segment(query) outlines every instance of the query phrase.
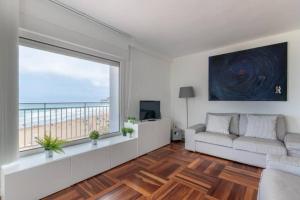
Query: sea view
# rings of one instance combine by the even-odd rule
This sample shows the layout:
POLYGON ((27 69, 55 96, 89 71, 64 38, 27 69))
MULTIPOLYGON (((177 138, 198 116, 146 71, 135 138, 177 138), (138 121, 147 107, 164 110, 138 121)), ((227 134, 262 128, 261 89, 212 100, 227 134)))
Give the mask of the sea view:
POLYGON ((35 141, 37 137, 41 138, 48 135, 69 141, 86 138, 92 130, 97 130, 102 134, 109 133, 109 115, 110 105, 109 101, 110 93, 110 76, 111 66, 107 64, 71 56, 33 48, 25 46, 20 46, 19 49, 19 115, 19 147, 21 151, 31 149, 38 147, 35 141))
POLYGON ((80 114, 84 115, 84 109, 87 108, 88 112, 85 114, 90 114, 98 112, 104 112, 108 109, 109 105, 109 101, 103 101, 99 102, 74 102, 68 103, 70 102, 60 103, 19 103, 19 127, 26 126, 27 128, 33 126, 38 125, 36 124, 42 125, 55 122, 59 122, 64 121, 71 118, 75 119, 76 118, 80 118, 80 114))

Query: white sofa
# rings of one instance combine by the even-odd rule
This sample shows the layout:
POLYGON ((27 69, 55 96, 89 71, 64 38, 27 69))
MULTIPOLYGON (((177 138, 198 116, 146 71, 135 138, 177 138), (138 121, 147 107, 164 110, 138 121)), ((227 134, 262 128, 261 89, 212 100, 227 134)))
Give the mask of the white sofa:
POLYGON ((228 115, 232 116, 229 129, 231 133, 229 135, 207 132, 206 131, 207 118, 205 124, 198 124, 188 128, 185 131, 185 149, 192 151, 195 151, 211 155, 227 159, 264 168, 266 165, 266 156, 269 154, 282 156, 291 154, 294 155, 300 155, 300 134, 286 134, 286 126, 285 117, 282 115, 277 115, 277 121, 276 128, 277 140, 248 137, 244 136, 246 131, 247 123, 247 114, 231 113, 208 113, 206 114, 221 115, 228 115))
POLYGON ((258 194, 258 200, 300 200, 300 158, 295 157, 272 155, 267 155, 267 165, 265 170, 263 170, 262 176, 260 182, 258 194))

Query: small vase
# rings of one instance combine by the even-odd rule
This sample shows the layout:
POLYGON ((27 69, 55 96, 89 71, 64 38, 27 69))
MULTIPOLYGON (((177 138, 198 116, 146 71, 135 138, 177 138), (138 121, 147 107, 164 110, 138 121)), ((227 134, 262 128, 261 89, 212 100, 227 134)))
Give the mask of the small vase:
POLYGON ((133 134, 128 135, 130 136, 131 139, 133 136, 133 134))
POLYGON ((124 135, 126 138, 127 134, 128 133, 123 133, 123 137, 124 135))
POLYGON ((98 141, 96 140, 92 140, 92 145, 97 145, 98 141))
POLYGON ((53 156, 53 151, 51 150, 46 150, 45 153, 46 158, 52 158, 53 156))

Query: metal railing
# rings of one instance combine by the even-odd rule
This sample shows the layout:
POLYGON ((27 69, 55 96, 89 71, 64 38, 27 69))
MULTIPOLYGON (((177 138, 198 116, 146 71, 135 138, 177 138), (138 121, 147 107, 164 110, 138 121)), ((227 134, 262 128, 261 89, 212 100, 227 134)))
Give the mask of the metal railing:
POLYGON ((109 133, 109 101, 102 101, 103 102, 56 103, 23 103, 19 104, 19 147, 20 151, 32 149, 38 147, 35 141, 35 137, 42 137, 47 134, 64 140, 71 141, 81 139, 88 137, 90 131, 97 130, 102 134, 109 133))

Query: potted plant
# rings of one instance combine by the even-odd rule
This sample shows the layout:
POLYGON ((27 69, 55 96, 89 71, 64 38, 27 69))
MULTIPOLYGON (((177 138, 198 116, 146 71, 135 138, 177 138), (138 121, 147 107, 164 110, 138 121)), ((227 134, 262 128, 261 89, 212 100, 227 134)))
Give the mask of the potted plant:
POLYGON ((95 131, 90 132, 89 137, 91 140, 93 145, 97 145, 97 142, 100 137, 100 135, 98 131, 94 130, 95 131))
POLYGON ((127 128, 124 127, 121 129, 123 136, 127 136, 127 128))
POLYGON ((128 122, 132 124, 135 124, 136 122, 136 118, 134 117, 128 117, 128 122))
POLYGON ((42 138, 36 138, 36 142, 40 145, 45 149, 45 152, 46 158, 52 158, 53 156, 53 152, 60 153, 64 153, 62 147, 65 143, 65 141, 60 139, 56 138, 46 135, 42 138))
POLYGON ((133 135, 134 129, 132 128, 127 128, 127 134, 128 132, 131 138, 133 135))

